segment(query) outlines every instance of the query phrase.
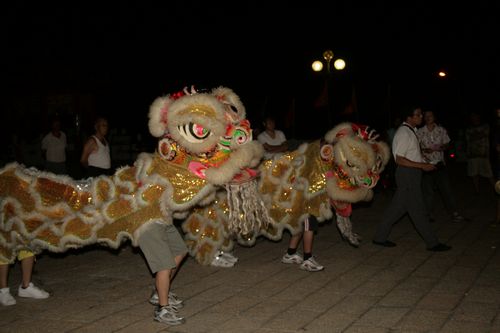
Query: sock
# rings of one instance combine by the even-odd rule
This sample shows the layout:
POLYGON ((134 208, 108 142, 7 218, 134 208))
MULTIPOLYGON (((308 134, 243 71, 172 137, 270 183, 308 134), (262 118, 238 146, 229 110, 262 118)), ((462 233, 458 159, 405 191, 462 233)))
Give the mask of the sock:
POLYGON ((292 255, 296 253, 296 249, 290 248, 288 248, 287 253, 288 255, 292 255))
POLYGON ((312 253, 304 253, 303 259, 304 261, 312 257, 312 253))

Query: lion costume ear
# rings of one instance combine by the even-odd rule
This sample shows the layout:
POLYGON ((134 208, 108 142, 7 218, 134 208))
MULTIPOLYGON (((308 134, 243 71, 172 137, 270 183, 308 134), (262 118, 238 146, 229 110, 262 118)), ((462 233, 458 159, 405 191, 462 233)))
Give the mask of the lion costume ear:
POLYGON ((172 98, 171 100, 168 95, 163 97, 157 97, 151 105, 149 111, 149 120, 148 125, 150 133, 155 137, 162 137, 167 131, 167 117, 168 109, 172 102, 172 98))
POLYGON ((389 160, 391 156, 391 151, 389 146, 386 142, 380 141, 376 142, 375 144, 377 148, 377 154, 379 154, 382 159, 382 164, 379 172, 382 172, 389 161, 389 160))
POLYGON ((236 113, 239 119, 240 120, 246 118, 246 112, 245 108, 238 95, 234 91, 229 88, 221 86, 213 89, 212 93, 218 100, 231 107, 232 111, 236 113))
POLYGON ((354 133, 353 131, 352 124, 347 122, 344 122, 339 124, 325 134, 325 141, 331 144, 336 142, 339 138, 352 135, 354 133))

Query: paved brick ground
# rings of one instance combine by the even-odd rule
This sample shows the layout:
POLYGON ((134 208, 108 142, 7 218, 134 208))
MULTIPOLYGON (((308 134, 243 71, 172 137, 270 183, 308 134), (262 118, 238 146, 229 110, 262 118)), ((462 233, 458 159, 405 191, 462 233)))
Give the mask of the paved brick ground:
MULTIPOLYGON (((355 206, 353 217, 355 230, 366 239, 357 250, 342 241, 334 225, 328 222, 322 225, 316 238, 314 252, 319 262, 326 266, 325 271, 313 273, 301 271, 298 266, 279 263, 286 248, 289 236, 278 242, 262 239, 252 248, 236 246, 235 253, 241 260, 234 268, 203 267, 190 258, 183 265, 173 285, 174 291, 185 299, 185 306, 180 313, 188 319, 184 325, 170 327, 152 321, 153 307, 146 302, 154 282, 141 255, 135 248, 125 244, 119 251, 96 248, 68 252, 63 255, 42 254, 38 259, 34 280, 53 295, 47 300, 18 299, 18 305, 0 308, 0 332, 260 332, 264 333, 325 332, 500 332, 500 256, 499 252, 500 226, 491 223, 495 210, 496 197, 484 181, 484 193, 473 196, 471 183, 464 175, 463 165, 457 165, 452 179, 464 214, 473 220, 463 223, 451 223, 441 208, 433 225, 441 240, 453 246, 451 251, 443 253, 430 253, 406 217, 394 227, 390 238, 398 244, 396 248, 382 248, 371 244, 371 238, 382 213, 391 198, 391 191, 378 192, 371 203, 355 206)), ((11 268, 10 285, 16 287, 20 279, 20 266, 11 268)))

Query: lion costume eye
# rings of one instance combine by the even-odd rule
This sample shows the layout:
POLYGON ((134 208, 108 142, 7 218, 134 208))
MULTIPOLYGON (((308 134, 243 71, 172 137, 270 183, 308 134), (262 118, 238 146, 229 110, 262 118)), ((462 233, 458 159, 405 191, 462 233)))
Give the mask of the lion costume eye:
POLYGON ((354 171, 358 171, 359 169, 359 167, 358 167, 353 164, 348 161, 350 160, 346 160, 346 164, 350 169, 351 167, 354 171))
POLYGON ((381 168, 383 161, 381 156, 379 155, 377 155, 376 159, 376 163, 372 168, 371 170, 374 172, 378 172, 381 168))
POLYGON ((241 145, 247 142, 249 137, 248 133, 242 129, 240 128, 238 128, 233 136, 233 137, 238 144, 241 145))
POLYGON ((329 162, 333 161, 333 146, 329 144, 325 144, 321 146, 320 151, 320 156, 323 161, 329 162))
POLYGON ((198 124, 192 123, 187 124, 178 126, 179 133, 188 141, 192 143, 196 143, 200 142, 204 140, 209 136, 211 135, 211 131, 198 124))
POLYGON ((238 109, 236 108, 237 107, 231 104, 228 104, 228 108, 234 113, 236 114, 238 113, 238 109))

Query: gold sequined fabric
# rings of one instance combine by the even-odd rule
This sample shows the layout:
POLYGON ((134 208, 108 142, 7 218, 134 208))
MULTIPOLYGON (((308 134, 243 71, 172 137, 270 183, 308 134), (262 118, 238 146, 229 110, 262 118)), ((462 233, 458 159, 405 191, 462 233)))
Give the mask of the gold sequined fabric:
MULTIPOLYGON (((148 171, 142 174, 134 167, 125 167, 111 177, 100 176, 82 185, 69 178, 39 171, 27 171, 20 165, 13 163, 0 170, 0 193, 1 211, 0 238, 0 262, 11 262, 15 259, 16 251, 20 249, 27 249, 36 253, 46 249, 57 252, 62 252, 71 247, 79 247, 98 242, 113 247, 118 247, 125 238, 130 238, 135 245, 137 229, 149 221, 161 219, 168 223, 172 221, 168 207, 177 204, 187 204, 196 197, 207 184, 205 180, 198 178, 182 167, 161 159, 157 154, 150 158, 148 171), (160 201, 166 206, 163 210, 160 206, 160 201), (167 188, 170 195, 165 195, 167 188)), ((206 229, 207 237, 215 237, 215 230, 206 229)))
POLYGON ((320 216, 320 206, 330 207, 328 197, 326 193, 326 181, 325 174, 329 169, 329 163, 322 160, 319 155, 320 141, 307 144, 306 150, 298 150, 281 155, 273 160, 266 160, 261 163, 258 189, 274 223, 265 225, 258 233, 231 235, 227 233, 227 224, 228 216, 227 201, 223 193, 217 193, 218 199, 210 206, 197 208, 183 223, 183 227, 191 254, 202 264, 209 264, 218 250, 232 249, 233 239, 237 239, 238 243, 249 246, 254 244, 258 236, 262 235, 273 240, 280 240, 284 229, 288 229, 295 233, 302 229, 301 217, 305 214, 320 216))

